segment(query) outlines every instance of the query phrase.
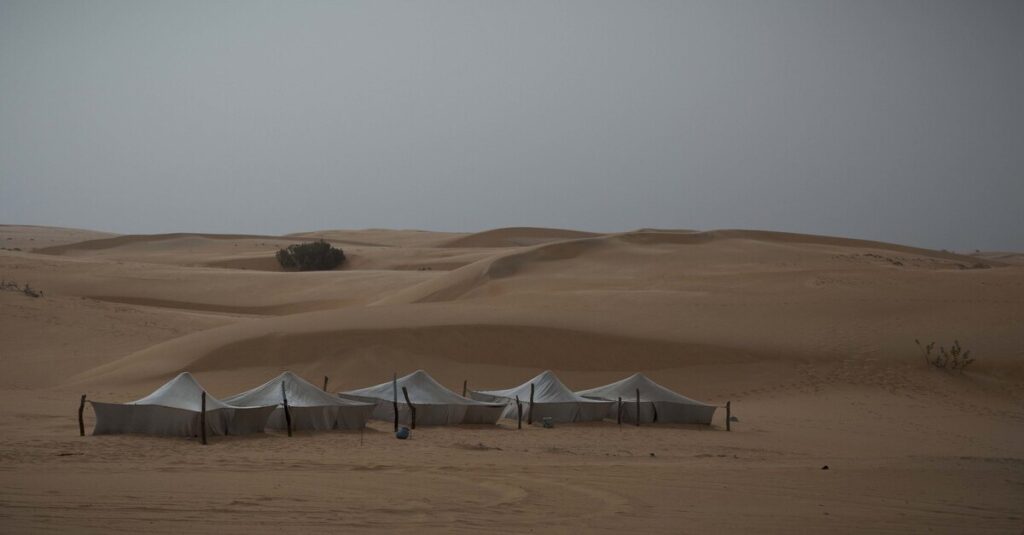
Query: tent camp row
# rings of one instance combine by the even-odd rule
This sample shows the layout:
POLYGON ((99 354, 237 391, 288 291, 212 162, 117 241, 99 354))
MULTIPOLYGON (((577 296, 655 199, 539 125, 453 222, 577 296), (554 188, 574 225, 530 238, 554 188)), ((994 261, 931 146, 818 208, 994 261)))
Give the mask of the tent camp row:
POLYGON ((545 371, 514 388, 499 390, 469 391, 466 398, 444 387, 422 369, 408 375, 371 387, 337 393, 344 399, 376 404, 372 417, 382 420, 394 420, 397 407, 397 422, 410 425, 414 409, 418 425, 495 424, 499 418, 516 419, 526 417, 532 422, 568 423, 598 421, 610 418, 626 422, 698 424, 710 425, 717 406, 691 399, 662 386, 640 373, 611 384, 574 393, 552 371, 545 371))
POLYGON ((208 394, 190 373, 185 371, 144 398, 121 404, 90 401, 97 417, 93 434, 114 434, 129 433, 178 436, 235 435, 261 432, 265 429, 328 430, 362 429, 370 418, 422 425, 494 424, 501 418, 526 418, 531 422, 547 421, 561 423, 598 421, 610 418, 625 422, 710 424, 716 407, 680 395, 638 373, 615 383, 575 393, 548 370, 516 387, 502 390, 469 391, 466 397, 447 389, 421 369, 410 374, 375 386, 330 394, 288 371, 255 388, 220 400, 208 394))
POLYGON ((519 418, 519 413, 528 414, 532 421, 542 421, 546 418, 553 422, 564 423, 598 421, 608 418, 626 422, 697 424, 710 425, 717 407, 685 397, 658 384, 641 373, 637 373, 620 381, 603 386, 574 393, 550 371, 546 371, 512 389, 470 392, 470 397, 482 401, 496 402, 505 404, 504 418, 519 418))
POLYGON ((128 403, 107 403, 90 401, 97 416, 93 434, 143 434, 176 436, 223 435, 237 435, 263 432, 265 428, 286 429, 286 400, 292 429, 308 430, 359 429, 364 426, 374 408, 374 404, 351 401, 325 392, 293 373, 286 372, 256 388, 221 400, 209 395, 190 373, 183 372, 148 396, 128 403))

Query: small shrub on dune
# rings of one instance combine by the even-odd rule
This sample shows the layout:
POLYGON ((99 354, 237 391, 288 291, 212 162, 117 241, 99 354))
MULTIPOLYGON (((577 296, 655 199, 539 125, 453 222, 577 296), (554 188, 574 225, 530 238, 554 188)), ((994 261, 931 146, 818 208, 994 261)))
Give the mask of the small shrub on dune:
POLYGON ((32 288, 28 282, 23 288, 13 281, 0 280, 0 290, 20 292, 30 297, 37 298, 43 296, 43 291, 32 288))
POLYGON ((278 262, 283 268, 301 271, 330 270, 340 265, 345 259, 344 252, 324 241, 320 241, 297 244, 279 250, 276 255, 278 262))
POLYGON ((975 361, 971 354, 971 350, 964 350, 960 345, 958 340, 955 340, 951 347, 947 350, 944 346, 940 346, 938 352, 934 352, 935 342, 931 342, 923 346, 919 340, 915 339, 915 342, 919 348, 924 359, 928 364, 940 369, 957 370, 962 373, 964 369, 975 361))

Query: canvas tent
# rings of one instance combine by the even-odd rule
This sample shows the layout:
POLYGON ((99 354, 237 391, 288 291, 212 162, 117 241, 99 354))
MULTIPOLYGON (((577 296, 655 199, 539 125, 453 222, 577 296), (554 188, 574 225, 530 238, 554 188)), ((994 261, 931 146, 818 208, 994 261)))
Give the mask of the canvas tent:
POLYGON ((590 399, 575 394, 559 380, 553 372, 545 371, 532 379, 516 387, 505 390, 477 391, 470 394, 472 398, 480 401, 497 402, 505 405, 503 417, 517 419, 517 409, 515 402, 516 395, 522 403, 523 419, 527 420, 530 409, 530 392, 532 383, 534 391, 532 417, 534 424, 542 421, 544 417, 550 417, 553 422, 569 423, 573 422, 596 421, 604 419, 609 411, 611 404, 605 401, 590 399))
POLYGON ((421 369, 398 379, 396 391, 391 381, 367 388, 338 393, 343 398, 359 401, 376 402, 377 406, 373 413, 373 417, 381 420, 394 421, 393 403, 396 392, 399 406, 399 421, 408 424, 412 419, 402 391, 403 386, 407 390, 411 401, 416 410, 417 425, 493 424, 498 420, 504 407, 500 404, 484 403, 466 398, 446 388, 421 369))
POLYGON ((286 429, 286 421, 283 406, 283 394, 287 395, 292 426, 293 430, 315 430, 358 429, 363 428, 375 405, 341 398, 324 391, 291 372, 285 372, 265 383, 253 389, 224 399, 225 402, 233 405, 254 406, 276 405, 265 426, 274 429, 286 429))
MULTIPOLYGON (((91 401, 96 415, 96 422, 93 434, 143 434, 177 436, 196 436, 200 434, 201 396, 205 389, 187 372, 183 372, 149 395, 138 400, 122 404, 91 401)), ((212 435, 236 435, 262 432, 269 416, 274 409, 274 405, 238 407, 223 402, 206 393, 206 433, 212 435)))
POLYGON ((610 418, 616 418, 617 400, 621 397, 623 402, 622 413, 623 421, 635 423, 637 419, 637 389, 640 393, 640 423, 677 423, 710 425, 716 407, 683 396, 658 384, 641 373, 637 373, 619 381, 603 386, 578 392, 577 394, 590 398, 616 402, 609 413, 610 418))

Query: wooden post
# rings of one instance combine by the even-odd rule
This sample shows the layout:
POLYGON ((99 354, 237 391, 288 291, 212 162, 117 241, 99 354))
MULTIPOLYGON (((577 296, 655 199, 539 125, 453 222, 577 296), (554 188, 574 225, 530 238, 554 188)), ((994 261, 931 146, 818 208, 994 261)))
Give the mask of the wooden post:
POLYGON ((618 398, 617 407, 617 423, 621 428, 622 420, 622 398, 620 397, 618 398))
POLYGON ((288 436, 291 437, 292 435, 292 425, 291 420, 290 411, 287 398, 285 382, 281 381, 281 387, 284 413, 285 415, 286 425, 288 436))
POLYGON ((399 412, 397 398, 397 376, 396 372, 393 376, 393 398, 394 420, 394 431, 397 433, 399 426, 399 412))
POLYGON ((325 391, 326 393, 329 380, 328 376, 324 375, 323 391, 325 391))
POLYGON ((726 406, 726 427, 727 431, 731 431, 731 401, 727 401, 726 406))
POLYGON ((204 390, 201 395, 201 412, 200 416, 201 438, 201 442, 204 446, 207 444, 206 431, 206 393, 204 390))
POLYGON ((411 429, 416 429, 416 407, 412 404, 408 395, 407 388, 403 385, 402 389, 404 397, 411 414, 411 429))
POLYGON ((522 410, 521 403, 519 399, 518 395, 515 395, 515 400, 517 408, 517 428, 520 429, 522 428, 522 410))
POLYGON ((462 396, 465 397, 466 397, 467 393, 467 386, 468 380, 464 380, 462 391, 462 396))
POLYGON ((82 394, 80 400, 80 405, 78 411, 78 420, 80 431, 80 436, 85 436, 84 421, 83 417, 84 409, 86 398, 86 394, 82 394))
POLYGON ((528 415, 528 425, 532 425, 533 417, 532 417, 534 402, 534 393, 535 387, 532 382, 530 385, 530 395, 528 415))
POLYGON ((636 388, 636 426, 640 426, 640 390, 636 388))

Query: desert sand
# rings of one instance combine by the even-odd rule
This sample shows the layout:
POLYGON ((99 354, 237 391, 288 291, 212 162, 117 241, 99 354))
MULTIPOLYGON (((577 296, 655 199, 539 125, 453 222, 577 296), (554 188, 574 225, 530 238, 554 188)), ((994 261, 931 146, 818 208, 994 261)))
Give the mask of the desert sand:
POLYGON ((959 254, 870 241, 758 231, 642 230, 610 234, 535 228, 498 229, 474 234, 397 230, 326 230, 283 236, 194 234, 118 235, 82 230, 0 225, 0 278, 43 291, 37 299, 15 291, 0 291, 0 526, 7 533, 335 532, 964 533, 1020 533, 1024 527, 1024 264, 1014 252, 959 254), (223 397, 252 387, 287 369, 338 391, 371 385, 422 367, 453 390, 507 388, 549 368, 576 391, 607 383, 638 371, 692 398, 720 405, 730 401, 737 420, 727 432, 722 409, 711 426, 620 426, 609 422, 516 430, 514 425, 419 428, 408 441, 395 441, 388 422, 373 422, 367 431, 213 438, 207 447, 193 439, 132 436, 78 436, 76 416, 80 394, 102 402, 138 399, 182 370, 192 372, 212 394, 223 397), (273 257, 278 247, 321 238, 343 248, 349 259, 339 270, 315 273, 282 272, 273 257), (948 346, 956 339, 978 359, 965 373, 936 369, 923 361, 913 340, 948 346))

